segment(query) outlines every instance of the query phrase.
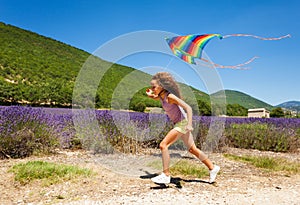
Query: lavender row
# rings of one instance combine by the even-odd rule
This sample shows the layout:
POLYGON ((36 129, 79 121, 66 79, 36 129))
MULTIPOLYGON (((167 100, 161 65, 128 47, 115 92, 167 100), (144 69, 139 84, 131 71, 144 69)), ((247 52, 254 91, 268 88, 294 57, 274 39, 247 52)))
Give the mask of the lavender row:
MULTIPOLYGON (((0 151, 7 153, 10 146, 14 152, 9 154, 16 153, 29 143, 27 142, 20 149, 20 142, 22 137, 37 143, 29 149, 40 148, 42 143, 54 147, 58 145, 63 148, 71 148, 75 146, 79 146, 99 152, 103 151, 108 152, 112 152, 116 147, 124 151, 125 147, 139 146, 146 147, 157 147, 160 141, 172 127, 170 120, 164 114, 160 114, 118 111, 102 110, 79 110, 52 108, 38 108, 15 106, 9 107, 0 107, 0 151)), ((228 145, 231 146, 276 151, 291 151, 299 148, 300 132, 300 119, 294 118, 224 118, 200 116, 194 116, 193 121, 194 130, 193 133, 197 144, 201 147, 207 140, 208 132, 215 134, 220 146, 228 145)), ((130 147, 126 150, 131 152, 130 147)))

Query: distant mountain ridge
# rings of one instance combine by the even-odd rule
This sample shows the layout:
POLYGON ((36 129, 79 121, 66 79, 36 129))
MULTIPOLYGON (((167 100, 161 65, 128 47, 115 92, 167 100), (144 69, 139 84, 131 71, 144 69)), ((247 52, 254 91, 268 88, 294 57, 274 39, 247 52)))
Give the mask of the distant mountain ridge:
POLYGON ((295 111, 300 111, 300 101, 287 101, 289 102, 285 102, 278 105, 275 106, 278 107, 279 107, 295 111))
MULTIPOLYGON (((59 106, 70 106, 72 102, 72 97, 75 79, 83 64, 91 54, 66 44, 17 27, 0 22, 0 104, 27 103, 36 105, 59 106)), ((108 108, 111 104, 112 95, 115 89, 124 77, 137 69, 121 65, 115 64, 105 73, 96 95, 96 107, 103 108, 108 108)), ((266 103, 241 92, 232 90, 225 90, 227 104, 238 104, 248 109, 253 108, 264 107, 271 110, 274 107, 266 103)), ((133 96, 133 104, 142 101, 148 106, 159 106, 160 102, 149 99, 145 94, 144 89, 142 89, 133 96)), ((204 92, 190 87, 196 99, 210 103, 210 96, 204 92)), ((151 76, 139 70, 139 75, 136 79, 148 81, 151 76)), ((109 62, 97 58, 97 64, 101 65, 109 62)), ((218 98, 218 92, 211 96, 218 98)), ((189 86, 184 85, 182 90, 189 86)))

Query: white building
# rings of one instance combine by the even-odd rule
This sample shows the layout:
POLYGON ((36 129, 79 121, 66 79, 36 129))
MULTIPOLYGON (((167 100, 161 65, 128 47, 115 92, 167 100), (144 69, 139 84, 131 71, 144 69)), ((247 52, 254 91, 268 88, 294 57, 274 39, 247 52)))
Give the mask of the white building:
POLYGON ((258 108, 254 109, 248 109, 248 117, 252 117, 263 118, 270 118, 270 112, 264 108, 258 108))

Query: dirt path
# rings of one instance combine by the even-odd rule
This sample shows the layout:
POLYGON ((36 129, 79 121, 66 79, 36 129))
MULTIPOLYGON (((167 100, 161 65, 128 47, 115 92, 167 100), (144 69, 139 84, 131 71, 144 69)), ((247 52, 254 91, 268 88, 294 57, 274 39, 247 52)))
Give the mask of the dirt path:
MULTIPOLYGON (((208 176, 201 179, 197 179, 178 176, 174 176, 170 187, 161 187, 150 182, 149 177, 157 171, 152 168, 146 166, 147 162, 161 159, 156 149, 151 155, 124 156, 120 155, 93 155, 83 151, 64 151, 59 154, 43 157, 32 157, 24 159, 8 160, 0 160, 0 204, 118 204, 219 204, 290 204, 300 204, 300 175, 287 176, 283 173, 271 174, 258 169, 243 163, 228 160, 219 153, 210 154, 209 157, 216 163, 221 166, 221 172, 217 179, 217 183, 213 184, 207 183, 208 176), (45 187, 38 181, 22 186, 13 180, 13 173, 8 173, 8 169, 16 163, 29 161, 30 160, 40 160, 79 165, 79 166, 93 169, 98 174, 89 178, 80 178, 70 181, 45 187)), ((300 154, 294 154, 263 152, 252 150, 228 149, 227 153, 240 154, 263 155, 288 158, 290 160, 300 162, 300 154)), ((188 153, 172 153, 174 162, 188 153)))

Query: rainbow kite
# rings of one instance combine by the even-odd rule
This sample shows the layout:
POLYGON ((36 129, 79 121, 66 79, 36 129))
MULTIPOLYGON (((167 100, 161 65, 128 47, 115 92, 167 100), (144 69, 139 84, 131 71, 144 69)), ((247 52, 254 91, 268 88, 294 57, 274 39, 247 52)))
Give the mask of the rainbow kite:
POLYGON ((195 35, 177 36, 170 39, 168 37, 166 40, 170 47, 172 51, 175 55, 188 63, 192 64, 196 64, 195 61, 196 58, 208 63, 212 64, 215 67, 221 68, 244 69, 246 69, 242 67, 252 62, 256 57, 251 58, 251 59, 244 63, 236 65, 230 66, 226 66, 214 63, 206 59, 202 58, 202 52, 205 46, 208 42, 210 40, 215 37, 220 38, 218 39, 223 39, 234 36, 240 36, 251 37, 256 38, 262 40, 279 40, 284 38, 291 37, 289 34, 287 35, 276 38, 265 38, 253 35, 245 34, 234 34, 223 36, 219 34, 205 34, 203 35, 195 35))

